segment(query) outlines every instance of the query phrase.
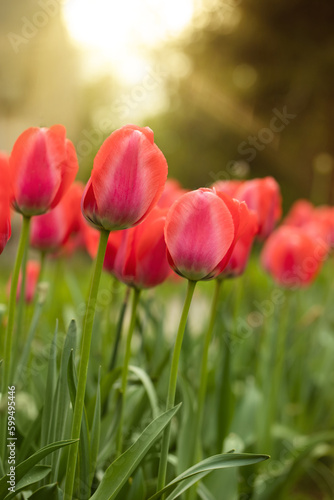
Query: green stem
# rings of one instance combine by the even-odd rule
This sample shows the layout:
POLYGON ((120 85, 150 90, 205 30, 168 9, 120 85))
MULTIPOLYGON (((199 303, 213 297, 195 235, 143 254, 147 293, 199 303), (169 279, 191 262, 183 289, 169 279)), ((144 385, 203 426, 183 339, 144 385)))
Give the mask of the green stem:
MULTIPOLYGON (((211 306, 210 318, 208 328, 205 335, 202 355, 200 377, 200 382, 197 397, 197 409, 194 426, 194 441, 189 445, 193 447, 191 456, 192 462, 190 465, 194 464, 200 460, 201 438, 201 432, 203 421, 204 406, 207 386, 208 372, 207 372, 209 348, 211 343, 217 312, 221 287, 223 281, 217 279, 215 282, 215 287, 213 299, 211 306)), ((187 490, 186 497, 187 499, 194 498, 198 487, 195 484, 193 487, 187 490)))
POLYGON ((46 253, 45 251, 41 251, 40 256, 40 269, 38 283, 42 282, 43 281, 45 268, 46 253))
MULTIPOLYGON (((91 282, 90 292, 86 308, 83 327, 81 348, 79 365, 78 384, 73 416, 71 438, 74 439, 79 439, 80 435, 81 425, 83 410, 89 360, 94 318, 98 291, 103 264, 109 233, 108 231, 102 230, 101 232, 98 253, 96 258, 93 276, 91 282)), ((65 500, 72 500, 72 495, 73 491, 77 458, 79 443, 77 442, 70 446, 67 465, 67 472, 65 484, 65 500)))
POLYGON ((228 336, 226 336, 222 341, 223 346, 222 350, 223 356, 222 362, 221 379, 219 385, 218 417, 218 430, 217 434, 218 438, 218 453, 222 453, 224 448, 224 443, 230 427, 232 412, 232 402, 231 379, 231 359, 232 339, 228 336))
POLYGON ((259 445, 261 450, 267 453, 272 453, 272 438, 271 433, 273 425, 275 421, 278 404, 279 385, 283 385, 282 375, 284 363, 285 350, 288 328, 290 297, 289 291, 286 291, 285 301, 281 308, 278 329, 270 332, 271 336, 271 364, 272 370, 266 382, 264 392, 264 398, 265 410, 261 426, 262 430, 262 434, 259 445))
MULTIPOLYGON (((175 343, 172 360, 166 406, 166 411, 174 406, 177 381, 178 367, 184 333, 189 310, 195 287, 196 282, 188 280, 188 284, 187 293, 181 317, 178 331, 175 343)), ((170 423, 165 429, 163 435, 159 468, 157 490, 158 491, 165 486, 167 469, 167 465, 170 436, 170 423)), ((165 499, 163 495, 162 500, 165 499)))
MULTIPOLYGON (((11 368, 12 345, 14 324, 17 288, 21 264, 24 256, 25 249, 29 240, 30 217, 23 216, 23 220, 20 238, 11 282, 11 286, 8 309, 8 319, 5 337, 5 341, 3 370, 2 391, 2 401, 4 408, 7 400, 7 391, 9 383, 11 368)), ((2 418, 0 430, 1 430, 1 445, 0 454, 5 460, 5 452, 7 415, 5 411, 4 412, 2 418)))
POLYGON ((130 291, 130 287, 126 288, 125 296, 122 303, 120 312, 119 317, 116 328, 116 332, 113 350, 109 366, 109 371, 111 371, 116 367, 118 351, 121 335, 124 319, 127 306, 129 298, 130 291))
POLYGON ((123 446, 123 436, 124 414, 126 395, 127 384, 128 370, 131 354, 131 342, 136 322, 136 315, 137 307, 139 300, 141 290, 135 288, 133 292, 133 297, 131 315, 131 319, 128 333, 126 343, 126 348, 125 355, 122 372, 121 393, 120 421, 119 423, 117 435, 117 449, 116 456, 121 455, 123 446))
MULTIPOLYGON (((25 310, 25 304, 26 286, 27 274, 26 276, 29 241, 29 237, 25 243, 24 253, 21 265, 21 282, 20 291, 17 309, 16 328, 14 335, 15 339, 14 346, 14 351, 13 355, 14 359, 18 359, 20 345, 24 344, 22 337, 22 326, 24 322, 25 310)), ((11 366, 10 380, 12 380, 14 375, 14 365, 11 366)))

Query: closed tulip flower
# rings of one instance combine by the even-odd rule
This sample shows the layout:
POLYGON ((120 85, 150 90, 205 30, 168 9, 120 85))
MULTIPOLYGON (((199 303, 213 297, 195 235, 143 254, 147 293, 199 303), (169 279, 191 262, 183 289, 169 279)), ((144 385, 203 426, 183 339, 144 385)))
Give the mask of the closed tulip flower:
POLYGON ((10 167, 13 191, 13 198, 12 203, 15 210, 28 217, 45 213, 57 205, 74 180, 78 169, 78 164, 73 144, 66 137, 65 128, 61 125, 56 125, 49 128, 29 128, 19 136, 14 145, 10 158, 10 167))
POLYGON ((44 252, 53 252, 59 250, 68 240, 72 233, 79 231, 80 227, 80 218, 82 218, 80 207, 82 194, 85 187, 80 183, 74 183, 56 207, 47 213, 42 215, 33 217, 31 225, 31 239, 30 237, 31 246, 44 252))
POLYGON ((266 239, 273 230, 278 220, 280 219, 282 210, 281 207, 281 197, 279 185, 272 177, 267 177, 260 179, 255 179, 245 182, 239 187, 234 195, 238 200, 246 202, 248 208, 256 212, 258 220, 258 237, 261 239, 266 239))
POLYGON ((243 185, 244 181, 232 180, 220 180, 215 182, 212 186, 212 188, 216 189, 217 192, 222 192, 227 194, 232 197, 235 197, 237 190, 243 185))
POLYGON ((167 175, 167 163, 161 151, 155 144, 152 130, 147 127, 142 128, 132 125, 127 125, 111 134, 102 145, 95 158, 92 172, 84 193, 82 203, 82 210, 85 217, 96 228, 110 231, 124 229, 137 225, 145 218, 158 201, 163 191, 167 175))
POLYGON ((187 192, 187 190, 183 188, 177 180, 173 179, 167 179, 163 192, 159 200, 157 205, 161 208, 169 208, 179 197, 187 192))
POLYGON ((285 225, 300 227, 309 222, 313 218, 314 212, 314 206, 308 200, 300 199, 295 202, 290 209, 287 215, 284 219, 282 223, 285 225))
POLYGON ((266 242, 262 251, 261 258, 261 262, 265 270, 269 272, 277 283, 288 288, 305 286, 311 283, 315 278, 328 254, 328 246, 323 241, 316 238, 304 228, 293 227, 289 226, 282 226, 273 232, 266 242))
POLYGON ((115 258, 114 273, 119 280, 130 286, 140 289, 153 287, 159 285, 170 275, 171 271, 167 258, 164 231, 167 210, 165 210, 155 207, 143 223, 135 227, 122 232, 122 241, 115 258))
POLYGON ((213 190, 203 188, 184 194, 173 204, 168 213, 165 228, 165 237, 169 262, 173 270, 182 276, 192 281, 214 279, 225 269, 244 222, 244 214, 248 212, 245 204, 231 198, 223 193, 217 193, 213 190))
POLYGON ((9 163, 8 156, 4 153, 0 151, 0 254, 2 253, 11 235, 10 207, 10 191, 9 168, 9 163))
POLYGON ((257 235, 258 228, 257 217, 254 211, 249 211, 246 225, 243 231, 235 245, 232 252, 231 256, 225 269, 219 278, 228 277, 236 277, 241 275, 245 271, 256 233, 257 235))

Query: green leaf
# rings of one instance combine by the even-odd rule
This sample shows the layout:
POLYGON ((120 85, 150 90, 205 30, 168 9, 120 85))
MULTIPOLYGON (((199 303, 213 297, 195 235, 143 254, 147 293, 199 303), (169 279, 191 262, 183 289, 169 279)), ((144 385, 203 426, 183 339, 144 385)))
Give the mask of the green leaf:
POLYGON ((195 418, 195 407, 194 403, 196 400, 196 395, 193 388, 184 377, 179 377, 179 384, 182 396, 183 405, 181 419, 180 428, 178 433, 177 448, 178 461, 177 466, 176 473, 179 474, 190 467, 193 463, 193 446, 189 445, 193 442, 195 418))
POLYGON ((101 369, 99 369, 95 408, 93 420, 90 437, 90 462, 91 466, 90 475, 90 489, 94 476, 97 462, 97 458, 99 449, 100 442, 101 426, 101 394, 100 387, 101 369))
MULTIPOLYGON (((16 481, 17 483, 37 464, 45 457, 57 450, 63 447, 73 444, 77 440, 63 440, 65 441, 56 442, 46 446, 35 453, 30 457, 23 462, 16 466, 16 481)), ((7 491, 7 484, 8 476, 6 475, 1 478, 0 483, 0 498, 3 498, 3 496, 7 491)))
POLYGON ((32 494, 29 498, 29 500, 63 500, 64 495, 62 491, 59 487, 57 483, 52 484, 48 485, 42 487, 32 494))
POLYGON ((33 484, 38 482, 45 478, 49 474, 51 470, 50 466, 41 465, 37 465, 32 468, 21 480, 17 482, 15 488, 15 492, 9 493, 5 498, 5 500, 9 500, 16 497, 17 493, 26 489, 33 484))
POLYGON ((201 483, 201 484, 198 485, 198 490, 197 490, 199 497, 200 495, 201 500, 216 500, 209 490, 205 485, 201 483))
POLYGON ((158 398, 153 384, 150 378, 146 372, 140 368, 135 366, 129 366, 129 370, 137 376, 140 380, 147 394, 152 410, 153 418, 155 418, 159 415, 160 411, 158 402, 158 398))
POLYGON ((128 494, 126 498, 126 500, 145 500, 147 494, 146 491, 146 487, 143 472, 141 468, 139 468, 136 472, 132 481, 130 489, 128 494))
POLYGON ((217 455, 208 458, 200 462, 181 474, 161 490, 149 498, 149 500, 154 500, 160 498, 162 494, 165 494, 171 490, 181 482, 185 482, 185 484, 179 485, 167 499, 170 500, 176 498, 200 479, 204 477, 212 471, 214 470, 232 467, 236 467, 254 464, 268 459, 269 455, 241 454, 234 454, 228 453, 226 454, 217 455))
POLYGON ((111 464, 111 466, 107 469, 101 482, 97 490, 91 498, 91 500, 111 500, 115 499, 120 490, 140 463, 148 451, 157 439, 160 434, 168 424, 179 409, 181 405, 178 405, 162 414, 149 424, 138 439, 130 448, 111 464))
MULTIPOLYGON (((77 473, 77 477, 80 487, 80 500, 88 499, 90 494, 90 449, 88 425, 86 411, 84 406, 80 433, 79 450, 79 456, 77 473)), ((73 349, 70 354, 68 368, 68 381, 70 396, 73 409, 75 404, 77 385, 77 376, 73 356, 73 349)))
POLYGON ((28 454, 30 448, 36 449, 35 439, 39 438, 40 435, 43 412, 44 411, 40 410, 36 418, 30 425, 27 430, 26 435, 21 444, 17 457, 17 462, 20 463, 28 454))
POLYGON ((58 324, 57 320, 53 340, 51 344, 49 356, 48 368, 46 385, 45 390, 45 394, 41 430, 41 445, 44 446, 48 444, 52 439, 53 430, 52 423, 52 416, 54 412, 54 396, 56 383, 57 369, 57 344, 58 324))
MULTIPOLYGON (((60 440, 65 438, 66 421, 68 413, 70 401, 67 379, 67 370, 71 351, 75 352, 76 345, 77 329, 74 319, 70 324, 67 333, 62 353, 60 369, 56 393, 56 407, 54 427, 55 427, 55 441, 60 440)), ((60 450, 52 456, 52 464, 54 469, 53 474, 53 480, 58 479, 58 475, 60 455, 60 450)))

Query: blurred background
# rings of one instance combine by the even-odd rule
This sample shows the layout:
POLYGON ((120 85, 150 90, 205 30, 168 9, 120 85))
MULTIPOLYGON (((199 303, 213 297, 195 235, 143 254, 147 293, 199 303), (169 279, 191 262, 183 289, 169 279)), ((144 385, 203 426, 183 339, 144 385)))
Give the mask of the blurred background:
POLYGON ((178 178, 187 189, 207 186, 217 180, 273 175, 281 184, 285 210, 297 197, 308 197, 317 204, 334 202, 333 162, 334 152, 334 3, 328 0, 126 0, 119 2, 106 0, 2 0, 0 8, 0 149, 10 152, 16 138, 26 127, 64 124, 77 149, 80 166, 80 178, 84 181, 88 178, 96 152, 105 137, 116 128, 128 123, 150 126, 154 130, 156 142, 167 158, 170 176, 178 178))

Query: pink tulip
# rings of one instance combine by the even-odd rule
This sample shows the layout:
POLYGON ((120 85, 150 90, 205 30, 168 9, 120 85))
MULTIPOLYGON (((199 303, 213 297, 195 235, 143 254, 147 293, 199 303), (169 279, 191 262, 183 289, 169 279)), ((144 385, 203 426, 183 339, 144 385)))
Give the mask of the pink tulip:
POLYGON ((157 205, 162 209, 170 207, 181 195, 186 193, 187 191, 186 189, 182 188, 180 184, 177 180, 173 179, 167 179, 163 192, 159 200, 157 205))
POLYGON ((109 231, 123 229, 139 224, 149 213, 161 196, 167 176, 167 163, 161 151, 154 143, 153 132, 148 127, 142 128, 132 125, 127 125, 111 134, 102 145, 95 158, 93 169, 82 199, 82 210, 85 217, 92 225, 99 229, 104 229, 109 231))
POLYGON ((232 197, 235 197, 237 191, 244 183, 244 181, 232 180, 225 181, 223 180, 219 180, 221 181, 217 181, 211 186, 218 192, 222 192, 227 194, 232 197))
POLYGON ((311 283, 315 278, 320 269, 323 262, 327 257, 329 248, 323 240, 315 238, 303 227, 282 226, 273 232, 264 245, 261 256, 261 262, 265 270, 269 272, 277 283, 287 288, 305 286, 311 283))
POLYGON ((171 274, 171 270, 167 260, 165 239, 164 238, 164 229, 166 218, 166 210, 155 207, 143 223, 133 228, 122 231, 122 241, 115 258, 114 273, 118 279, 128 285, 139 289, 153 287, 160 284, 171 274))
POLYGON ((0 151, 0 254, 2 253, 11 235, 10 205, 10 190, 9 167, 9 161, 8 156, 4 153, 0 151))
POLYGON ((10 158, 10 166, 13 190, 13 198, 12 203, 15 210, 26 216, 40 215, 55 207, 59 202, 74 180, 78 169, 78 164, 73 144, 66 137, 65 128, 61 125, 56 125, 49 128, 29 128, 19 136, 14 145, 10 158))
POLYGON ((285 225, 300 227, 309 222, 313 218, 314 212, 314 206, 308 200, 300 199, 295 202, 290 209, 286 217, 284 218, 283 223, 285 225))
POLYGON ((60 202, 54 209, 43 215, 33 217, 31 224, 31 246, 42 251, 51 252, 60 250, 67 242, 72 233, 78 232, 80 228, 80 220, 82 217, 80 207, 82 194, 85 187, 80 183, 74 183, 69 189, 60 202))
POLYGON ((225 268, 231 255, 239 233, 243 226, 245 213, 248 213, 246 205, 230 198, 229 196, 210 189, 201 188, 201 189, 184 194, 173 204, 168 213, 165 228, 165 236, 168 260, 173 270, 182 276, 194 281, 211 279, 217 277, 225 268))
POLYGON ((254 179, 243 183, 237 190, 234 196, 241 201, 245 201, 249 209, 250 209, 256 212, 258 220, 258 237, 261 239, 266 239, 273 230, 277 222, 281 216, 281 197, 279 185, 277 183, 272 177, 267 177, 260 179, 254 179))
POLYGON ((219 277, 236 277, 241 275, 245 271, 254 240, 255 234, 256 236, 258 230, 257 217, 254 211, 249 211, 248 219, 246 226, 243 231, 235 245, 232 252, 231 256, 225 269, 219 277))

